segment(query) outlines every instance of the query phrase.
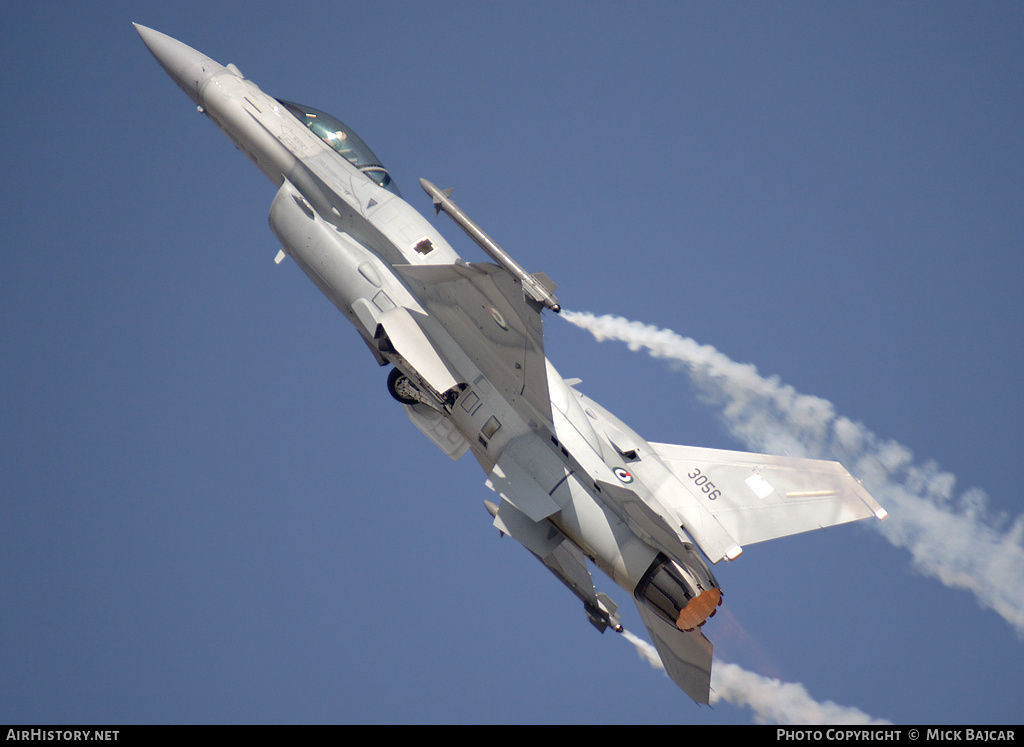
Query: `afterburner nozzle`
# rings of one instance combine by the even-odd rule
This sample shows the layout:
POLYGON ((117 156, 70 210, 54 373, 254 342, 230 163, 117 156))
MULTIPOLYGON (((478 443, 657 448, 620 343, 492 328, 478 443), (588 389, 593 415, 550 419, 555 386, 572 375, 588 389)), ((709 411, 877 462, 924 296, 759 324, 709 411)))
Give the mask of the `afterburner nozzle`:
POLYGON ((692 598, 680 612, 675 625, 682 631, 690 631, 702 624, 710 617, 714 615, 722 600, 721 591, 717 588, 703 590, 697 597, 692 598))

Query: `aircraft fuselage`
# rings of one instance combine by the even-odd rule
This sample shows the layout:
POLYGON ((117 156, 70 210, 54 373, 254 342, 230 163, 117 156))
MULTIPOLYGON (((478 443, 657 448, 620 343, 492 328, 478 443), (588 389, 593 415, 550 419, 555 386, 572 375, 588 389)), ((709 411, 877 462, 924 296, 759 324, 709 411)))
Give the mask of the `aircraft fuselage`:
POLYGON ((721 592, 704 558, 714 562, 739 556, 742 542, 759 540, 884 513, 838 464, 649 443, 562 378, 543 354, 542 309, 560 310, 553 283, 544 273, 528 274, 450 199, 449 193, 420 180, 437 208, 446 211, 498 264, 470 264, 461 259, 435 228, 397 193, 385 168, 356 134, 326 113, 267 95, 231 65, 226 67, 164 34, 137 26, 140 35, 162 66, 199 107, 277 187, 268 220, 283 249, 276 261, 289 255, 359 332, 378 364, 395 366, 388 385, 414 424, 451 459, 471 451, 488 476, 487 485, 501 497, 499 503, 485 502, 497 528, 517 539, 582 600, 589 620, 599 629, 622 629, 614 601, 595 589, 586 564, 587 558, 633 596, 670 675, 696 700, 707 703, 712 644, 697 630, 721 603, 721 592), (805 501, 842 494, 842 500, 819 501, 804 511, 805 501))

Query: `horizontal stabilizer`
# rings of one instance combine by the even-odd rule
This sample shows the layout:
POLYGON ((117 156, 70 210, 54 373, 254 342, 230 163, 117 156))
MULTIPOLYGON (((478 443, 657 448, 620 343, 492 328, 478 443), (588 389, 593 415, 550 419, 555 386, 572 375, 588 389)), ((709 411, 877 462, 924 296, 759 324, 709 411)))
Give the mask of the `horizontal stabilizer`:
POLYGON ((839 462, 651 443, 651 447, 687 489, 690 495, 678 497, 671 506, 687 527, 706 522, 708 513, 740 546, 871 517, 884 518, 887 513, 839 462), (702 510, 704 516, 693 515, 702 510))
POLYGON ((710 699, 710 683, 713 653, 713 644, 699 631, 684 632, 659 617, 644 604, 637 602, 637 607, 652 638, 653 642, 667 673, 686 694, 698 703, 707 704, 710 699))

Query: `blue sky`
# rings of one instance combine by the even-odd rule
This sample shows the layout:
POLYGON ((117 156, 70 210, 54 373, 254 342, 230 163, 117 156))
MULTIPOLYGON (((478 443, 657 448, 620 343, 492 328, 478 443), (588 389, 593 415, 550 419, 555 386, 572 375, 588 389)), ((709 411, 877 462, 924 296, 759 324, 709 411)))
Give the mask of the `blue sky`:
MULTIPOLYGON (((275 190, 164 74, 130 25, 146 24, 240 69, 268 93, 326 110, 350 124, 386 163, 410 204, 430 214, 418 177, 452 188, 461 207, 527 268, 553 277, 563 306, 673 329, 835 407, 835 411, 956 477, 953 509, 972 486, 988 495, 972 517, 1004 533, 1023 512, 1019 475, 1024 428, 1024 311, 1019 288, 1024 277, 1024 10, 1015 3, 329 3, 7 3, 2 29, 4 251, 0 311, 0 721, 41 723, 376 722, 751 723, 752 711, 726 703, 699 709, 619 636, 595 633, 575 600, 526 551, 491 528, 483 473, 469 457, 453 464, 408 423, 358 336, 291 262, 273 263, 278 248, 265 220, 275 190)), ((726 607, 705 629, 723 660, 806 688, 809 695, 899 723, 1019 723, 1024 709, 1024 640, 1006 618, 915 568, 909 553, 871 527, 855 526, 749 547, 737 562, 716 567, 726 607)), ((548 355, 562 373, 652 441, 743 449, 716 407, 705 404, 684 371, 548 316, 548 355)), ((479 260, 479 252, 444 215, 435 222, 463 256, 479 260)), ((601 578, 597 584, 628 609, 629 595, 601 578)), ((630 608, 625 625, 639 635, 643 624, 630 608)))

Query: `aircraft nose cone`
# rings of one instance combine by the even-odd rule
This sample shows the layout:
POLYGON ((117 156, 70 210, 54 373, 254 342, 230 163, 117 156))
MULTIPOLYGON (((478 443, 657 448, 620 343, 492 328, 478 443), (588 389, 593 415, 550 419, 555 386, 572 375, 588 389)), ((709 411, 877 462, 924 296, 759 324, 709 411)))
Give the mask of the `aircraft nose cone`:
POLYGON ((163 68, 182 89, 198 104, 202 104, 200 92, 204 83, 215 74, 224 70, 223 66, 207 56, 169 36, 144 26, 133 24, 143 41, 163 68))

